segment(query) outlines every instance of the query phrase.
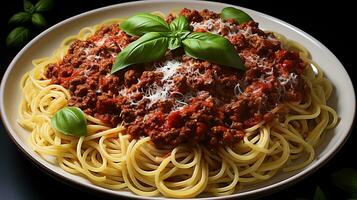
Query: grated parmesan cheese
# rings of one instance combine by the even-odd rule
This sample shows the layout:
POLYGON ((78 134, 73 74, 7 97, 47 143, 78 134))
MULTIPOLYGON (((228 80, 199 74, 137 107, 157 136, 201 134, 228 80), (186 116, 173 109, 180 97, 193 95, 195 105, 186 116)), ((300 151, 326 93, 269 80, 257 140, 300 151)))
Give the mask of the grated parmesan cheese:
POLYGON ((103 46, 105 42, 108 38, 108 36, 106 33, 101 39, 95 42, 95 45, 99 47, 99 46, 103 46))
POLYGON ((193 27, 193 31, 196 31, 200 29, 203 29, 213 34, 221 34, 223 28, 227 28, 229 31, 228 36, 231 36, 237 34, 239 31, 239 29, 233 24, 227 22, 223 22, 222 19, 218 18, 220 19, 211 19, 205 20, 201 22, 192 22, 191 21, 190 26, 193 27))

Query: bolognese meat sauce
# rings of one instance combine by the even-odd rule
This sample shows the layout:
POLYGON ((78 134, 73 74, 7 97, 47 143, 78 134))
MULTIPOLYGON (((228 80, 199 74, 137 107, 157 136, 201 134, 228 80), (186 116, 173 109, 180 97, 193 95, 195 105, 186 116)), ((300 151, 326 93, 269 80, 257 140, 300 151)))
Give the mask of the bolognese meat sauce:
MULTIPOLYGON (((243 130, 257 124, 263 120, 270 121, 274 116, 272 110, 287 101, 305 101, 303 94, 308 88, 302 77, 305 66, 298 54, 284 49, 279 41, 271 34, 263 32, 254 21, 238 24, 233 20, 222 20, 218 14, 207 10, 200 11, 184 9, 179 13, 189 20, 192 31, 199 32, 208 32, 224 36, 232 43, 242 59, 247 69, 244 71, 199 60, 188 56, 180 49, 168 52, 164 58, 158 62, 135 65, 114 74, 110 73, 113 62, 119 52, 138 37, 129 36, 119 29, 118 25, 103 27, 85 41, 77 40, 71 45, 63 59, 59 62, 48 65, 46 75, 55 84, 59 84, 68 89, 71 95, 69 105, 79 107, 86 113, 99 119, 113 127, 122 124, 126 127, 127 134, 134 138, 149 136, 156 145, 161 146, 168 145, 175 146, 181 143, 202 143, 212 146, 231 145, 239 141, 244 135, 243 130)), ((176 18, 170 14, 165 20, 169 22, 176 18)))

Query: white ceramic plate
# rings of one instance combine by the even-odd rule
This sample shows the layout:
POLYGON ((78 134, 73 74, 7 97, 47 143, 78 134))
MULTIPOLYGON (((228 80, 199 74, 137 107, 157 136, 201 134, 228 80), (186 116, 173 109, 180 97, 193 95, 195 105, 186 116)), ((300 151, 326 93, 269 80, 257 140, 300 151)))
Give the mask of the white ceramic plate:
MULTIPOLYGON (((116 191, 102 188, 91 183, 87 180, 81 177, 67 173, 58 166, 48 163, 32 150, 28 143, 28 139, 29 133, 22 128, 17 123, 17 111, 21 96, 19 88, 20 79, 25 72, 30 71, 33 67, 30 60, 49 55, 57 48, 65 37, 78 33, 82 27, 98 24, 102 21, 110 18, 130 16, 138 12, 148 12, 160 10, 167 13, 171 10, 185 7, 200 10, 206 8, 218 12, 223 8, 231 5, 220 3, 199 1, 177 0, 168 1, 162 0, 155 0, 151 1, 146 1, 126 3, 105 7, 81 14, 66 20, 48 29, 39 35, 23 48, 13 60, 7 70, 2 80, 0 93, 1 103, 1 115, 3 122, 11 137, 17 145, 29 158, 49 172, 61 178, 97 191, 112 194, 110 195, 131 197, 145 199, 153 199, 138 196, 128 191, 116 191)), ((264 193, 275 191, 295 182, 315 171, 330 159, 342 146, 348 137, 353 121, 355 114, 355 95, 351 80, 340 62, 325 46, 305 32, 287 23, 273 17, 249 9, 239 8, 245 11, 255 19, 263 30, 271 30, 282 34, 289 38, 298 42, 307 48, 311 53, 313 60, 317 62, 334 85, 334 92, 329 104, 337 110, 340 120, 338 126, 323 136, 321 144, 317 147, 317 154, 315 160, 309 165, 301 170, 288 173, 280 173, 270 180, 244 189, 235 194, 224 197, 209 197, 206 199, 222 199, 253 196, 261 195, 264 193)))

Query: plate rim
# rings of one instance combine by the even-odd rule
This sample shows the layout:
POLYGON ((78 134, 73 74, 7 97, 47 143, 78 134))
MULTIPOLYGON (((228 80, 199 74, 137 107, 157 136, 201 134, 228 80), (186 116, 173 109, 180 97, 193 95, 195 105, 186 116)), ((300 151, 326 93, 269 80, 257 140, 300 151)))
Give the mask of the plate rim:
POLYGON ((348 85, 352 86, 353 108, 353 117, 348 124, 346 136, 341 140, 337 147, 328 151, 317 160, 305 169, 283 180, 264 187, 240 193, 234 193, 230 195, 221 197, 203 197, 189 198, 192 199, 228 199, 240 197, 244 198, 259 194, 273 193, 289 186, 303 179, 312 174, 327 163, 329 161, 337 154, 347 141, 353 129, 356 116, 356 100, 355 89, 350 76, 341 62, 332 52, 332 51, 319 41, 309 34, 287 22, 261 12, 240 6, 230 4, 221 2, 214 2, 199 0, 173 0, 169 1, 161 0, 153 0, 147 1, 143 0, 141 1, 137 1, 121 3, 106 6, 87 11, 71 17, 59 22, 43 31, 22 48, 12 60, 4 73, 0 86, 0 91, 1 105, 0 103, 1 118, 7 133, 15 144, 35 165, 40 168, 52 177, 63 182, 75 185, 79 185, 82 188, 90 189, 95 192, 98 192, 112 196, 119 196, 134 199, 161 199, 166 197, 147 197, 134 194, 132 195, 128 195, 119 191, 103 188, 92 183, 84 184, 79 181, 72 179, 65 174, 54 170, 48 167, 42 162, 33 157, 25 148, 26 144, 17 136, 16 131, 12 129, 4 109, 4 102, 5 86, 8 80, 8 78, 18 59, 38 40, 54 29, 67 23, 89 15, 118 7, 123 7, 137 4, 174 3, 196 2, 204 4, 227 6, 230 6, 243 9, 254 12, 268 19, 287 27, 307 39, 319 48, 327 50, 326 52, 332 56, 342 67, 341 69, 345 76, 348 77, 348 85))

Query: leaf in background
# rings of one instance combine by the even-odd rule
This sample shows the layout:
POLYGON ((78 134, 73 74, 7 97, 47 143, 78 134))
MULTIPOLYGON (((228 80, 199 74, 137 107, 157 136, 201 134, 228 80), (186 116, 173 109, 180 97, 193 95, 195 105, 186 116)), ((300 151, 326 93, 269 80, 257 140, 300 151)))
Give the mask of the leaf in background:
POLYGON ((29 21, 31 17, 31 14, 30 14, 26 12, 20 12, 14 15, 10 18, 9 23, 18 24, 23 24, 29 21))
POLYGON ((85 136, 87 133, 87 121, 85 115, 81 109, 77 107, 64 107, 56 112, 54 116, 51 119, 51 124, 53 128, 62 133, 66 135, 75 136, 85 136))
POLYGON ((31 2, 27 0, 25 0, 23 1, 24 11, 25 11, 32 14, 34 12, 35 8, 31 2))
POLYGON ((111 73, 112 74, 133 64, 152 62, 157 60, 164 56, 168 48, 168 37, 161 33, 154 32, 150 32, 145 34, 137 40, 131 43, 119 53, 112 67, 111 73))
POLYGON ((329 177, 332 183, 332 184, 345 191, 349 193, 357 193, 357 170, 350 168, 344 168, 334 173, 329 177))
POLYGON ((52 0, 39 0, 35 5, 35 11, 38 12, 42 12, 51 10, 54 6, 54 1, 52 0))
POLYGON ((30 36, 30 30, 24 27, 18 27, 14 29, 9 33, 9 34, 6 41, 6 45, 9 47, 18 47, 22 45, 26 42, 27 42, 30 36))
POLYGON ((170 29, 168 24, 160 17, 152 14, 146 13, 141 13, 133 16, 124 21, 124 22, 120 23, 120 29, 121 29, 128 34, 133 35, 141 36, 145 34, 145 33, 154 32, 170 32, 170 29))
POLYGON ((319 186, 317 186, 314 196, 313 200, 326 200, 326 196, 325 195, 319 186))
POLYGON ((221 18, 224 19, 233 19, 240 24, 249 21, 253 19, 248 15, 248 14, 241 10, 231 7, 225 7, 221 12, 221 18))
POLYGON ((44 17, 39 13, 34 13, 31 18, 32 23, 36 26, 41 27, 45 26, 46 25, 46 21, 44 17))
POLYGON ((171 31, 176 31, 189 30, 189 24, 186 17, 179 15, 181 16, 179 16, 171 22, 169 26, 170 26, 171 31))
POLYGON ((195 58, 209 61, 210 62, 239 69, 241 70, 245 70, 245 67, 239 55, 236 51, 234 47, 229 40, 221 36, 209 33, 192 32, 182 41, 185 52, 188 55, 195 58))
POLYGON ((350 194, 349 197, 353 199, 356 199, 357 200, 357 192, 354 192, 350 194))

